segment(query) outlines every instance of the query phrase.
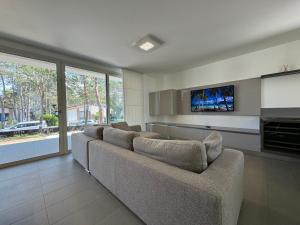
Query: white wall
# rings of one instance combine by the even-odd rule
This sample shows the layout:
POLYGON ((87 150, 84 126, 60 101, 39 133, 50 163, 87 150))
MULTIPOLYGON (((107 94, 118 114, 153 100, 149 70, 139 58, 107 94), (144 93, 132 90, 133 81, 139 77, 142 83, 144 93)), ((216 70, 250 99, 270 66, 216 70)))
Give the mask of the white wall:
MULTIPOLYGON (((300 40, 281 45, 231 58, 206 65, 189 69, 174 73, 166 73, 148 74, 156 79, 157 86, 157 90, 170 89, 172 88, 179 89, 219 83, 258 77, 265 74, 280 72, 284 64, 288 64, 290 70, 296 69, 300 69, 300 40)), ((182 115, 177 116, 158 117, 158 121, 184 123, 215 126, 236 127, 252 129, 259 129, 259 117, 239 116, 216 116, 182 115)), ((272 96, 275 88, 271 88, 276 81, 269 79, 264 81, 262 88, 262 107, 268 106, 277 107, 292 107, 296 105, 288 101, 284 106, 281 102, 281 106, 272 96)), ((293 87, 295 99, 300 99, 300 91, 297 92, 295 86, 300 87, 299 79, 288 78, 284 83, 288 89, 293 87)), ((149 112, 145 110, 145 118, 148 118, 149 112)), ((145 96, 149 93, 145 90, 145 96)))
POLYGON ((239 80, 250 78, 258 77, 265 74, 280 72, 284 64, 288 64, 290 70, 300 68, 300 40, 270 48, 258 51, 220 61, 206 65, 174 73, 169 73, 164 75, 160 74, 158 75, 163 82, 163 89, 174 88, 186 88, 196 86, 206 85, 224 82, 239 80))
POLYGON ((262 108, 283 108, 296 107, 300 107, 300 77, 299 73, 294 75, 284 76, 265 79, 262 80, 262 108))
POLYGON ((144 88, 143 75, 138 73, 127 70, 123 70, 123 79, 124 97, 125 119, 125 121, 127 121, 129 125, 133 125, 140 124, 144 126, 144 88))

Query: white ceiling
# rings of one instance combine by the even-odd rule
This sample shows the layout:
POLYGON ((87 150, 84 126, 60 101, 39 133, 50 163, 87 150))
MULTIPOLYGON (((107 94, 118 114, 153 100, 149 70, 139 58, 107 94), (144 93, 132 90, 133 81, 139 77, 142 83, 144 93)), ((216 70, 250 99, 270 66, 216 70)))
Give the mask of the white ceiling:
POLYGON ((0 11, 0 34, 20 38, 55 48, 100 60, 114 65, 131 69, 142 72, 173 71, 199 64, 203 61, 216 58, 223 53, 264 40, 270 37, 300 28, 300 0, 294 0, 84 0, 1 0, 0 11), (146 34, 153 34, 166 43, 162 47, 148 54, 133 48, 131 44, 146 34))

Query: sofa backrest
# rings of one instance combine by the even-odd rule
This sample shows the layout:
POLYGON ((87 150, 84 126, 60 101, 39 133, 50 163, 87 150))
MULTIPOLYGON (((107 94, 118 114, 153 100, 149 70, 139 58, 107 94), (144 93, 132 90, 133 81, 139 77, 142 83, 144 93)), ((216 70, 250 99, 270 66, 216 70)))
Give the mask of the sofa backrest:
POLYGON ((180 168, 198 173, 200 173, 207 168, 207 159, 205 146, 202 142, 198 141, 169 140, 151 139, 142 137, 138 137, 133 140, 134 151, 138 153, 149 157, 169 164, 180 168))
POLYGON ((114 128, 115 128, 127 131, 131 131, 130 127, 128 126, 127 122, 120 122, 116 123, 111 123, 111 127, 114 128))
POLYGON ((125 131, 120 129, 109 127, 105 127, 103 131, 103 141, 116 145, 120 147, 127 148, 125 149, 133 150, 133 139, 138 136, 138 133, 137 133, 133 131, 125 131))
POLYGON ((104 127, 102 126, 88 126, 86 127, 85 128, 83 133, 85 134, 85 135, 93 138, 102 140, 103 138, 103 133, 104 127))
POLYGON ((207 159, 208 163, 212 163, 222 152, 222 135, 219 133, 221 132, 213 131, 212 133, 203 140, 203 142, 205 146, 207 155, 207 159))

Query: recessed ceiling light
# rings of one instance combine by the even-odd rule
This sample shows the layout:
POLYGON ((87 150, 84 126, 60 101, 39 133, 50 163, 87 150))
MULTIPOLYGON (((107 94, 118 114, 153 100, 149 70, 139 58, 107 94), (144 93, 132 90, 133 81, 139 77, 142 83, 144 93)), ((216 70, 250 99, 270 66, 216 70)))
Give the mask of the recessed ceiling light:
POLYGON ((153 51, 153 50, 158 48, 163 42, 158 39, 155 37, 151 35, 147 35, 136 42, 132 45, 143 51, 148 52, 153 51))
POLYGON ((144 42, 146 43, 142 43, 142 44, 138 46, 139 48, 145 51, 148 51, 152 49, 155 45, 153 43, 149 42, 144 42))

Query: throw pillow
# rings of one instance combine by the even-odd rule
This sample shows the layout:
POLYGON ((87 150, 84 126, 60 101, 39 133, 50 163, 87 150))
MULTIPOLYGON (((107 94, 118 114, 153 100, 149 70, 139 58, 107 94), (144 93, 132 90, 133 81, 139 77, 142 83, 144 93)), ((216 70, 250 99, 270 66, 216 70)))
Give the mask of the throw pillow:
POLYGON ((170 140, 152 139, 142 137, 138 137, 133 140, 134 151, 145 156, 152 158, 183 169, 199 173, 203 172, 207 167, 207 159, 206 152, 204 144, 199 141, 170 140))
POLYGON ((214 161, 222 152, 222 135, 219 133, 221 132, 213 131, 212 133, 203 140, 203 142, 205 146, 207 154, 207 162, 210 163, 214 161))

